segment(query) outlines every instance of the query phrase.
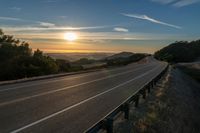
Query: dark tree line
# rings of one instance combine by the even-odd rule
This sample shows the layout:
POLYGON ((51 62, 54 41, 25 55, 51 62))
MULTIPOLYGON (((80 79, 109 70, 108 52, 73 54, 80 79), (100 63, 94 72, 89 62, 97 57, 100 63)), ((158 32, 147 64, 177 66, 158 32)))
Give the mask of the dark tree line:
POLYGON ((65 72, 69 71, 70 67, 70 63, 64 60, 55 60, 48 56, 45 56, 42 51, 41 52, 38 48, 36 51, 32 52, 32 49, 29 48, 29 44, 26 42, 21 42, 20 40, 16 39, 12 36, 8 35, 5 35, 1 29, 0 32, 0 80, 7 80, 23 78, 43 75, 52 74, 60 72, 65 72))
POLYGON ((157 59, 165 61, 172 63, 183 62, 189 62, 193 61, 197 58, 200 57, 200 40, 195 40, 197 41, 186 42, 188 41, 181 41, 173 43, 167 46, 156 52, 155 51, 154 57, 157 59))

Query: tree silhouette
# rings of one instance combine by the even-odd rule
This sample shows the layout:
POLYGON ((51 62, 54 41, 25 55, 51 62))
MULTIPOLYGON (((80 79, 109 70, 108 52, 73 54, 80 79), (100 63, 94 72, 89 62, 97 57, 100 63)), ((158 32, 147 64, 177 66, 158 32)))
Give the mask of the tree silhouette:
POLYGON ((173 63, 182 62, 190 62, 194 60, 200 56, 200 40, 195 40, 197 41, 186 42, 188 41, 178 41, 167 46, 156 52, 155 51, 154 57, 160 60, 161 60, 173 63))

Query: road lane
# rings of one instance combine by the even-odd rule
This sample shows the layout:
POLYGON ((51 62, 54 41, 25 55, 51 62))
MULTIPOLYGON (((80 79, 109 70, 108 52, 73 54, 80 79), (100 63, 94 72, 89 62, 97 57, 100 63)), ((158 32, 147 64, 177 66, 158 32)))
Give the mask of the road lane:
MULTIPOLYGON (((75 83, 71 84, 67 84, 67 86, 61 87, 61 88, 57 86, 52 89, 41 89, 38 93, 38 91, 31 90, 31 92, 26 90, 22 92, 22 90, 12 93, 4 93, 4 94, 0 96, 0 106, 6 105, 9 104, 16 102, 22 101, 34 98, 41 96, 43 96, 54 93, 61 91, 68 90, 68 89, 77 87, 93 83, 100 81, 103 81, 108 80, 114 78, 118 78, 120 76, 130 76, 126 74, 132 74, 133 77, 136 74, 133 72, 139 73, 137 72, 141 70, 144 71, 146 69, 148 69, 153 66, 152 64, 150 65, 144 66, 137 68, 136 68, 132 70, 125 71, 115 74, 105 76, 95 79, 90 78, 89 81, 81 80, 76 80, 75 83), (35 92, 32 92, 33 91, 35 92), (28 92, 30 93, 27 93, 28 92), (21 98, 18 98, 19 97, 21 98), (13 99, 15 100, 12 100, 13 99)), ((47 88, 51 88, 53 87, 51 85, 47 85, 51 87, 44 86, 47 88)), ((40 88, 40 86, 37 87, 40 88)), ((70 83, 72 83, 71 81, 70 83)))
MULTIPOLYGON (((68 125, 68 123, 74 123, 74 125, 64 126, 58 130, 57 132, 68 132, 72 131, 71 129, 75 131, 82 131, 92 125, 89 123, 93 123, 101 116, 107 112, 107 108, 104 107, 105 112, 99 112, 103 114, 98 113, 96 117, 88 118, 89 122, 88 124, 84 124, 84 121, 81 122, 82 116, 77 116, 76 112, 72 111, 77 108, 81 110, 85 108, 79 108, 79 106, 83 106, 86 104, 88 107, 88 103, 101 97, 103 97, 109 93, 113 100, 116 97, 114 93, 118 89, 122 91, 118 94, 123 93, 121 84, 128 90, 124 95, 118 98, 120 99, 129 96, 132 91, 136 91, 125 87, 130 84, 126 82, 131 81, 131 84, 132 85, 138 87, 162 70, 166 64, 158 62, 146 67, 140 67, 141 69, 124 74, 114 77, 103 80, 74 87, 73 89, 64 90, 42 96, 38 96, 37 98, 28 99, 21 101, 8 104, 0 107, 0 120, 1 118, 0 127, 0 132, 9 132, 20 128, 40 120, 49 116, 64 109, 74 107, 69 110, 66 110, 60 114, 58 114, 54 117, 52 117, 46 121, 40 123, 32 126, 22 131, 32 131, 37 130, 37 132, 49 132, 57 130, 57 124, 52 120, 56 119, 60 125, 63 125, 63 122, 68 125), (80 117, 78 124, 81 124, 79 130, 74 130, 73 128, 77 126, 76 121, 70 121, 71 117, 75 118, 80 117), (69 117, 65 117, 60 120, 58 119, 60 115, 66 116, 71 115, 69 117), (91 99, 90 98, 94 96, 106 92, 105 94, 91 99), (116 86, 119 86, 116 90, 107 91, 116 86), (82 101, 89 99, 89 101, 85 102, 82 101), (81 102, 85 104, 77 104, 81 102), (69 120, 67 124, 65 120, 69 120), (39 126, 39 128, 35 128, 35 126, 39 126), (136 79, 133 82, 132 79, 136 79), (51 125, 47 128, 47 125, 51 125), (149 73, 146 75, 142 74, 149 73)), ((113 105, 109 105, 108 109, 115 106, 115 101, 116 101, 110 100, 114 102, 113 105)), ((109 101, 103 101, 106 102, 105 107, 109 101)), ((89 113, 86 109, 85 111, 86 114, 89 113)), ((80 113, 85 113, 83 112, 77 111, 80 113)), ((98 106, 98 102, 95 107, 98 106)), ((9 91, 10 93, 14 91, 9 91)))
MULTIPOLYGON (((99 76, 103 76, 109 74, 111 75, 115 73, 121 72, 123 70, 128 71, 126 70, 138 68, 142 66, 144 66, 144 64, 140 64, 134 63, 123 67, 119 67, 114 69, 104 69, 96 72, 92 72, 88 73, 78 74, 66 76, 59 77, 47 79, 45 79, 33 81, 19 83, 7 85, 4 85, 0 86, 0 92, 10 91, 18 89, 22 89, 24 88, 26 89, 31 87, 39 86, 47 84, 56 83, 71 80, 76 80, 80 78, 93 77, 99 76)), ((146 63, 146 65, 154 63, 153 61, 150 63, 146 63)), ((32 89, 34 88, 30 88, 32 89)))

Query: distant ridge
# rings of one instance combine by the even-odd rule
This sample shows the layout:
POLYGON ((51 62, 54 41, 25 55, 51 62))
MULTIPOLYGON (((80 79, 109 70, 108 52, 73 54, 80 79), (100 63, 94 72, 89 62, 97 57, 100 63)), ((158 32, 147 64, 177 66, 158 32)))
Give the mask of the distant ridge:
POLYGON ((105 59, 105 58, 110 56, 114 54, 112 53, 47 53, 45 54, 55 59, 62 59, 70 61, 76 61, 82 59, 80 58, 85 58, 89 59, 98 60, 105 59))
POLYGON ((110 56, 105 59, 110 60, 111 60, 119 58, 127 58, 132 56, 133 55, 135 54, 131 52, 121 52, 110 56))

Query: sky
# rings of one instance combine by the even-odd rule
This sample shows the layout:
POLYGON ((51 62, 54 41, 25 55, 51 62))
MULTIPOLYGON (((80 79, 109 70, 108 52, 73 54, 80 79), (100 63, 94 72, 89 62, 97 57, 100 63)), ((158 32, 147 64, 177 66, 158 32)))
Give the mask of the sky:
POLYGON ((0 0, 0 27, 6 34, 10 34, 22 40, 29 42, 31 49, 39 49, 45 52, 55 53, 62 52, 118 52, 123 51, 152 53, 161 48, 175 41, 187 40, 188 41, 200 39, 200 0, 0 0), (71 41, 64 39, 65 34, 69 32, 77 35, 77 40, 71 41))

